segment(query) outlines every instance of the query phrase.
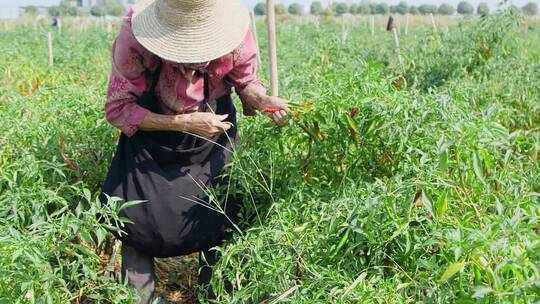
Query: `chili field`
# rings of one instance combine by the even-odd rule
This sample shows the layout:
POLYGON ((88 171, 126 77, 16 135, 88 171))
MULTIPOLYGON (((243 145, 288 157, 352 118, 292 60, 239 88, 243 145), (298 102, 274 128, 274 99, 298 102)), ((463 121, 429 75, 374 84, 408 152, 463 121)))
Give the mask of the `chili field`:
MULTIPOLYGON (((277 23, 280 94, 293 102, 287 126, 279 127, 263 116, 239 118, 242 139, 226 172, 234 182, 224 190, 244 196, 244 206, 234 238, 218 249, 223 253, 212 280, 222 303, 532 303, 540 302, 540 24, 508 11, 493 16, 463 20, 438 33, 430 27, 416 27, 400 37, 400 65, 391 35, 379 29, 374 37, 363 22, 351 23, 344 41, 339 18, 320 18, 318 29, 305 19, 285 18, 277 23)), ((83 31, 67 27, 53 34, 54 66, 48 66, 46 28, 17 27, 0 35, 0 303, 135 303, 136 292, 106 276, 113 242, 107 229, 117 229, 123 222, 114 203, 101 207, 97 198, 120 133, 106 122, 103 108, 110 66, 109 53, 115 33, 92 25, 83 31)), ((196 280, 191 259, 176 258, 160 262, 162 273, 175 264, 175 272, 163 276, 185 293, 176 303, 196 301, 196 280)), ((264 23, 261 19, 257 28, 263 63, 258 74, 268 84, 267 49, 264 23)))

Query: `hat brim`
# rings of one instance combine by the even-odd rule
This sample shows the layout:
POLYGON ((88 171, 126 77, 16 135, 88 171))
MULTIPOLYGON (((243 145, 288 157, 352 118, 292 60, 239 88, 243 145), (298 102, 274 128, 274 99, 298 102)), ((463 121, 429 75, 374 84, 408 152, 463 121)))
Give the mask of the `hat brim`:
POLYGON ((214 11, 210 17, 201 18, 196 22, 182 22, 178 25, 159 18, 156 12, 156 0, 146 0, 139 3, 132 18, 132 27, 133 33, 138 42, 147 49, 163 59, 179 63, 200 63, 210 61, 221 57, 231 52, 242 43, 249 28, 250 21, 249 12, 240 0, 218 0, 220 7, 214 11))

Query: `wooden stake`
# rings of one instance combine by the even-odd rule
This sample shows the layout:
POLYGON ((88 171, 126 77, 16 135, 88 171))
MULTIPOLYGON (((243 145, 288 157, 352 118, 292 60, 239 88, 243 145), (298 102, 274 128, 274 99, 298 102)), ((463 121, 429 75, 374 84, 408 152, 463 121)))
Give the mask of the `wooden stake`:
POLYGON ((250 12, 251 24, 251 28, 254 38, 256 46, 257 56, 257 61, 259 66, 261 65, 261 61, 260 50, 259 46, 257 30, 256 25, 256 20, 255 15, 253 11, 250 12))
POLYGON ((434 32, 437 32, 437 28, 434 17, 432 13, 430 13, 430 18, 431 22, 434 32))
POLYGON ((52 40, 52 36, 51 32, 48 32, 47 35, 48 54, 48 62, 50 67, 54 66, 53 65, 53 51, 52 40))
POLYGON ((400 53, 400 49, 398 33, 396 28, 394 26, 392 29, 394 44, 396 55, 398 59, 400 66, 402 65, 402 61, 400 53))
POLYGON ((371 18, 371 34, 374 38, 375 34, 375 16, 372 15, 371 18))
POLYGON ((342 14, 341 19, 341 39, 342 43, 345 43, 347 39, 347 32, 345 20, 345 18, 342 14))
POLYGON ((109 33, 109 35, 112 31, 112 25, 111 21, 107 21, 107 33, 109 33))
POLYGON ((410 15, 408 14, 407 13, 406 18, 405 31, 405 35, 408 35, 409 25, 409 21, 410 15))
POLYGON ((58 16, 57 23, 58 33, 61 34, 62 32, 62 19, 59 17, 58 16))
POLYGON ((278 80, 277 57, 276 39, 275 22, 274 0, 267 0, 267 18, 268 36, 270 71, 271 93, 272 96, 278 96, 278 80))

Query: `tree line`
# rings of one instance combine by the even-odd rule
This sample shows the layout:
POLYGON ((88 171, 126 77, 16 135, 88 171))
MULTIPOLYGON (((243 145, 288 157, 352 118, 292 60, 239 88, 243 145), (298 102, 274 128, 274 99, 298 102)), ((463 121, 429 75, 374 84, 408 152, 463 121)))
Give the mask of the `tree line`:
MULTIPOLYGON (((456 12, 461 15, 471 15, 475 14, 482 15, 489 15, 490 9, 487 2, 482 2, 475 8, 469 1, 462 1, 455 7, 450 4, 444 3, 440 5, 428 4, 423 4, 418 6, 408 5, 404 0, 396 5, 389 5, 383 2, 375 3, 364 2, 350 5, 344 2, 332 4, 324 7, 320 1, 315 1, 310 4, 309 9, 309 13, 313 15, 321 15, 336 14, 341 15, 349 13, 352 14, 373 15, 378 14, 397 14, 406 15, 404 14, 419 15, 435 14, 444 15, 454 15, 456 12)), ((304 7, 298 3, 291 3, 288 7, 281 3, 275 4, 275 13, 279 15, 285 14, 298 15, 304 14, 304 7)), ((534 2, 530 2, 520 8, 522 12, 528 15, 536 15, 538 12, 538 5, 534 2)), ((255 5, 254 12, 257 15, 266 15, 266 3, 260 2, 255 5)), ((512 6, 515 11, 519 10, 517 6, 512 6)))
MULTIPOLYGON (((48 14, 53 17, 76 16, 81 16, 87 14, 81 10, 82 2, 81 0, 63 0, 57 5, 48 7, 48 14)), ((99 17, 104 16, 122 16, 126 14, 126 9, 122 3, 118 0, 108 0, 101 2, 104 4, 95 5, 90 8, 90 15, 99 17)), ((34 15, 38 15, 38 8, 35 6, 26 6, 24 9, 25 14, 34 15)))

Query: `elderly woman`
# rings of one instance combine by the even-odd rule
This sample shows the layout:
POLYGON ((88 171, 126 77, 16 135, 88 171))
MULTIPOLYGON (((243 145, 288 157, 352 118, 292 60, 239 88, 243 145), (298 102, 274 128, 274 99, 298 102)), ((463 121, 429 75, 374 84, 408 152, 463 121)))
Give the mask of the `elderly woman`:
POLYGON ((216 257, 208 250, 226 239, 240 205, 240 199, 236 197, 221 198, 219 211, 209 201, 207 190, 225 182, 220 176, 237 140, 236 111, 230 96, 233 86, 242 103, 245 115, 253 115, 255 110, 271 109, 269 116, 279 125, 289 111, 285 100, 265 95, 265 88, 256 76, 256 49, 253 36, 249 29, 249 13, 240 0, 149 0, 138 3, 128 14, 112 49, 112 70, 105 109, 107 121, 122 131, 116 152, 103 187, 102 201, 107 202, 107 196, 120 198, 122 203, 139 199, 144 202, 122 209, 120 215, 132 221, 123 228, 124 233, 118 236, 122 241, 122 277, 144 293, 143 303, 150 303, 154 296, 154 257, 169 257, 203 251, 199 282, 207 287, 216 257))

